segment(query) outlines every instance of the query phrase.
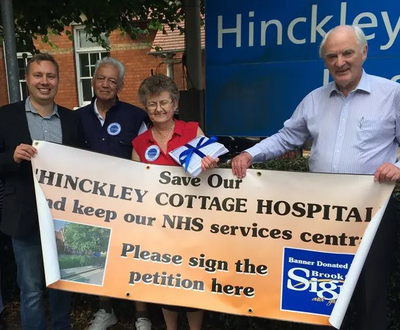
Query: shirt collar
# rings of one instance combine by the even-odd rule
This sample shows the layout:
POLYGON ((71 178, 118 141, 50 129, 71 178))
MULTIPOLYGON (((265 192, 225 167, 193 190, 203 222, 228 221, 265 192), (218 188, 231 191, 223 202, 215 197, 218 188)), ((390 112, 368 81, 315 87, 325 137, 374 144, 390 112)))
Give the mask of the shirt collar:
POLYGON ((100 122, 102 126, 103 126, 103 125, 105 121, 105 120, 100 114, 98 110, 97 105, 96 99, 94 99, 93 102, 93 110, 96 116, 100 122))
MULTIPOLYGON (((96 99, 97 99, 96 95, 92 97, 91 103, 93 107, 93 109, 96 105, 96 99)), ((118 96, 116 96, 116 102, 114 106, 110 108, 110 110, 117 106, 118 103, 120 102, 118 96)))
POLYGON ((175 125, 174 130, 174 134, 178 134, 178 135, 182 136, 184 132, 184 126, 182 121, 179 121, 174 119, 175 125))
MULTIPOLYGON (((25 110, 26 112, 30 112, 34 114, 40 115, 39 113, 34 107, 30 99, 30 97, 29 95, 25 101, 25 110)), ((50 118, 54 115, 55 115, 59 118, 60 118, 57 104, 53 102, 53 113, 47 117, 45 118, 50 118)))
MULTIPOLYGON (((354 90, 355 91, 359 91, 357 90, 363 91, 367 93, 371 93, 371 88, 369 78, 367 73, 363 70, 361 78, 357 86, 354 90)), ((337 87, 336 83, 333 81, 331 84, 330 88, 329 93, 330 96, 335 95, 339 95, 342 93, 341 92, 337 87)))
MULTIPOLYGON (((95 96, 94 95, 91 101, 92 106, 94 113, 97 117, 102 125, 104 125, 105 120, 100 114, 97 107, 97 101, 96 103, 97 97, 95 96)), ((116 97, 116 101, 115 105, 111 107, 108 111, 110 111, 116 107, 119 102, 119 99, 117 95, 116 97)))

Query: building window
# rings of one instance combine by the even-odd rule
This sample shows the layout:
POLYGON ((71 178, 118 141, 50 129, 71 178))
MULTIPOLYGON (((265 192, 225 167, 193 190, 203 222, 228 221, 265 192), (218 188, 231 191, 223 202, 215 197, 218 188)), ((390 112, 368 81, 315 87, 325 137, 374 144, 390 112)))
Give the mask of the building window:
POLYGON ((90 103, 93 96, 93 90, 91 84, 91 80, 93 76, 96 62, 103 57, 109 56, 109 52, 98 44, 90 41, 90 35, 88 35, 82 26, 74 27, 74 37, 75 55, 77 75, 79 106, 82 106, 90 103))
MULTIPOLYGON (((27 98, 29 94, 25 77, 27 62, 32 58, 32 54, 29 50, 33 49, 33 44, 32 39, 27 38, 23 40, 17 40, 16 47, 17 52, 18 74, 19 88, 20 96, 20 100, 27 98)), ((6 77, 8 95, 8 99, 10 100, 9 89, 9 84, 7 70, 7 60, 4 43, 2 43, 4 53, 3 54, 5 63, 6 77)))
MULTIPOLYGON (((26 71, 26 67, 29 60, 32 56, 32 54, 31 53, 23 52, 17 52, 18 70, 19 87, 20 95, 20 100, 23 100, 29 96, 29 92, 27 86, 25 75, 26 71)), ((9 86, 8 77, 7 73, 6 75, 7 82, 7 86, 9 86)), ((7 71, 7 65, 6 67, 6 73, 7 71)), ((10 100, 10 96, 8 95, 8 96, 10 100)), ((9 88, 6 89, 9 91, 9 88)))
POLYGON ((26 69, 27 64, 30 58, 32 58, 32 54, 30 53, 17 53, 18 66, 19 78, 20 98, 22 100, 27 98, 29 94, 29 92, 27 86, 25 77, 26 69))

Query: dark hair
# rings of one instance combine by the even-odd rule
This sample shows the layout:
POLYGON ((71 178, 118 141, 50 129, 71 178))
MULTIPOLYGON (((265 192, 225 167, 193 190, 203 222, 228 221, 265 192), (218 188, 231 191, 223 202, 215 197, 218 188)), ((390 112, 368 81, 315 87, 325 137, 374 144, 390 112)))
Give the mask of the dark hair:
POLYGON ((42 62, 43 61, 48 61, 54 64, 56 68, 57 76, 58 78, 59 76, 59 66, 57 62, 52 55, 51 55, 47 53, 39 53, 35 55, 28 61, 26 68, 26 74, 29 74, 30 65, 35 62, 38 63, 42 62))
POLYGON ((140 100, 143 105, 146 105, 148 96, 155 95, 159 94, 165 91, 169 92, 172 101, 179 101, 180 96, 178 87, 174 81, 174 80, 169 77, 162 74, 158 74, 149 77, 144 80, 141 84, 138 91, 138 95, 140 100))

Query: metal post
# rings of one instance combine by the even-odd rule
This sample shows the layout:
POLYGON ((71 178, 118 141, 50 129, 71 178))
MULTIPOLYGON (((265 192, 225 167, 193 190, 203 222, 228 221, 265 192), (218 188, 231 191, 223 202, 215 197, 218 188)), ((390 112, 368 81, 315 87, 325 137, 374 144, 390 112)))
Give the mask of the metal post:
POLYGON ((188 92, 186 92, 187 106, 180 108, 180 118, 187 121, 198 121, 204 130, 204 105, 203 98, 204 96, 202 84, 201 31, 200 0, 185 0, 185 54, 187 74, 187 80, 188 92))
POLYGON ((165 58, 163 60, 167 67, 167 76, 174 80, 174 67, 175 61, 174 59, 175 53, 167 53, 165 58))
POLYGON ((185 0, 185 41, 186 63, 188 79, 187 79, 188 89, 194 88, 198 90, 202 90, 202 70, 201 47, 201 29, 200 6, 200 0, 185 0))
POLYGON ((3 26, 4 34, 5 53, 6 55, 5 62, 7 70, 8 86, 8 90, 10 99, 10 103, 18 102, 21 99, 19 85, 19 79, 18 64, 16 46, 15 31, 13 9, 12 4, 12 0, 1 0, 1 10, 3 26))

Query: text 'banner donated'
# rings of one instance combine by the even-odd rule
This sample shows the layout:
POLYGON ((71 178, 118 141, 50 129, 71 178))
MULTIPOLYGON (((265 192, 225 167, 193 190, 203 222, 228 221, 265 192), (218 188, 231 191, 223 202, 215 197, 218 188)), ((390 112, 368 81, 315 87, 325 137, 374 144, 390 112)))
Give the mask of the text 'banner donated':
POLYGON ((326 324, 334 306, 366 227, 392 191, 393 185, 375 183, 372 176, 339 175, 250 170, 244 180, 234 178, 230 169, 219 169, 203 173, 197 179, 188 176, 181 167, 149 165, 102 155, 46 142, 35 142, 38 153, 32 161, 34 173, 37 179, 36 188, 47 283, 54 288, 99 295, 205 309, 229 313, 320 324, 326 324))

